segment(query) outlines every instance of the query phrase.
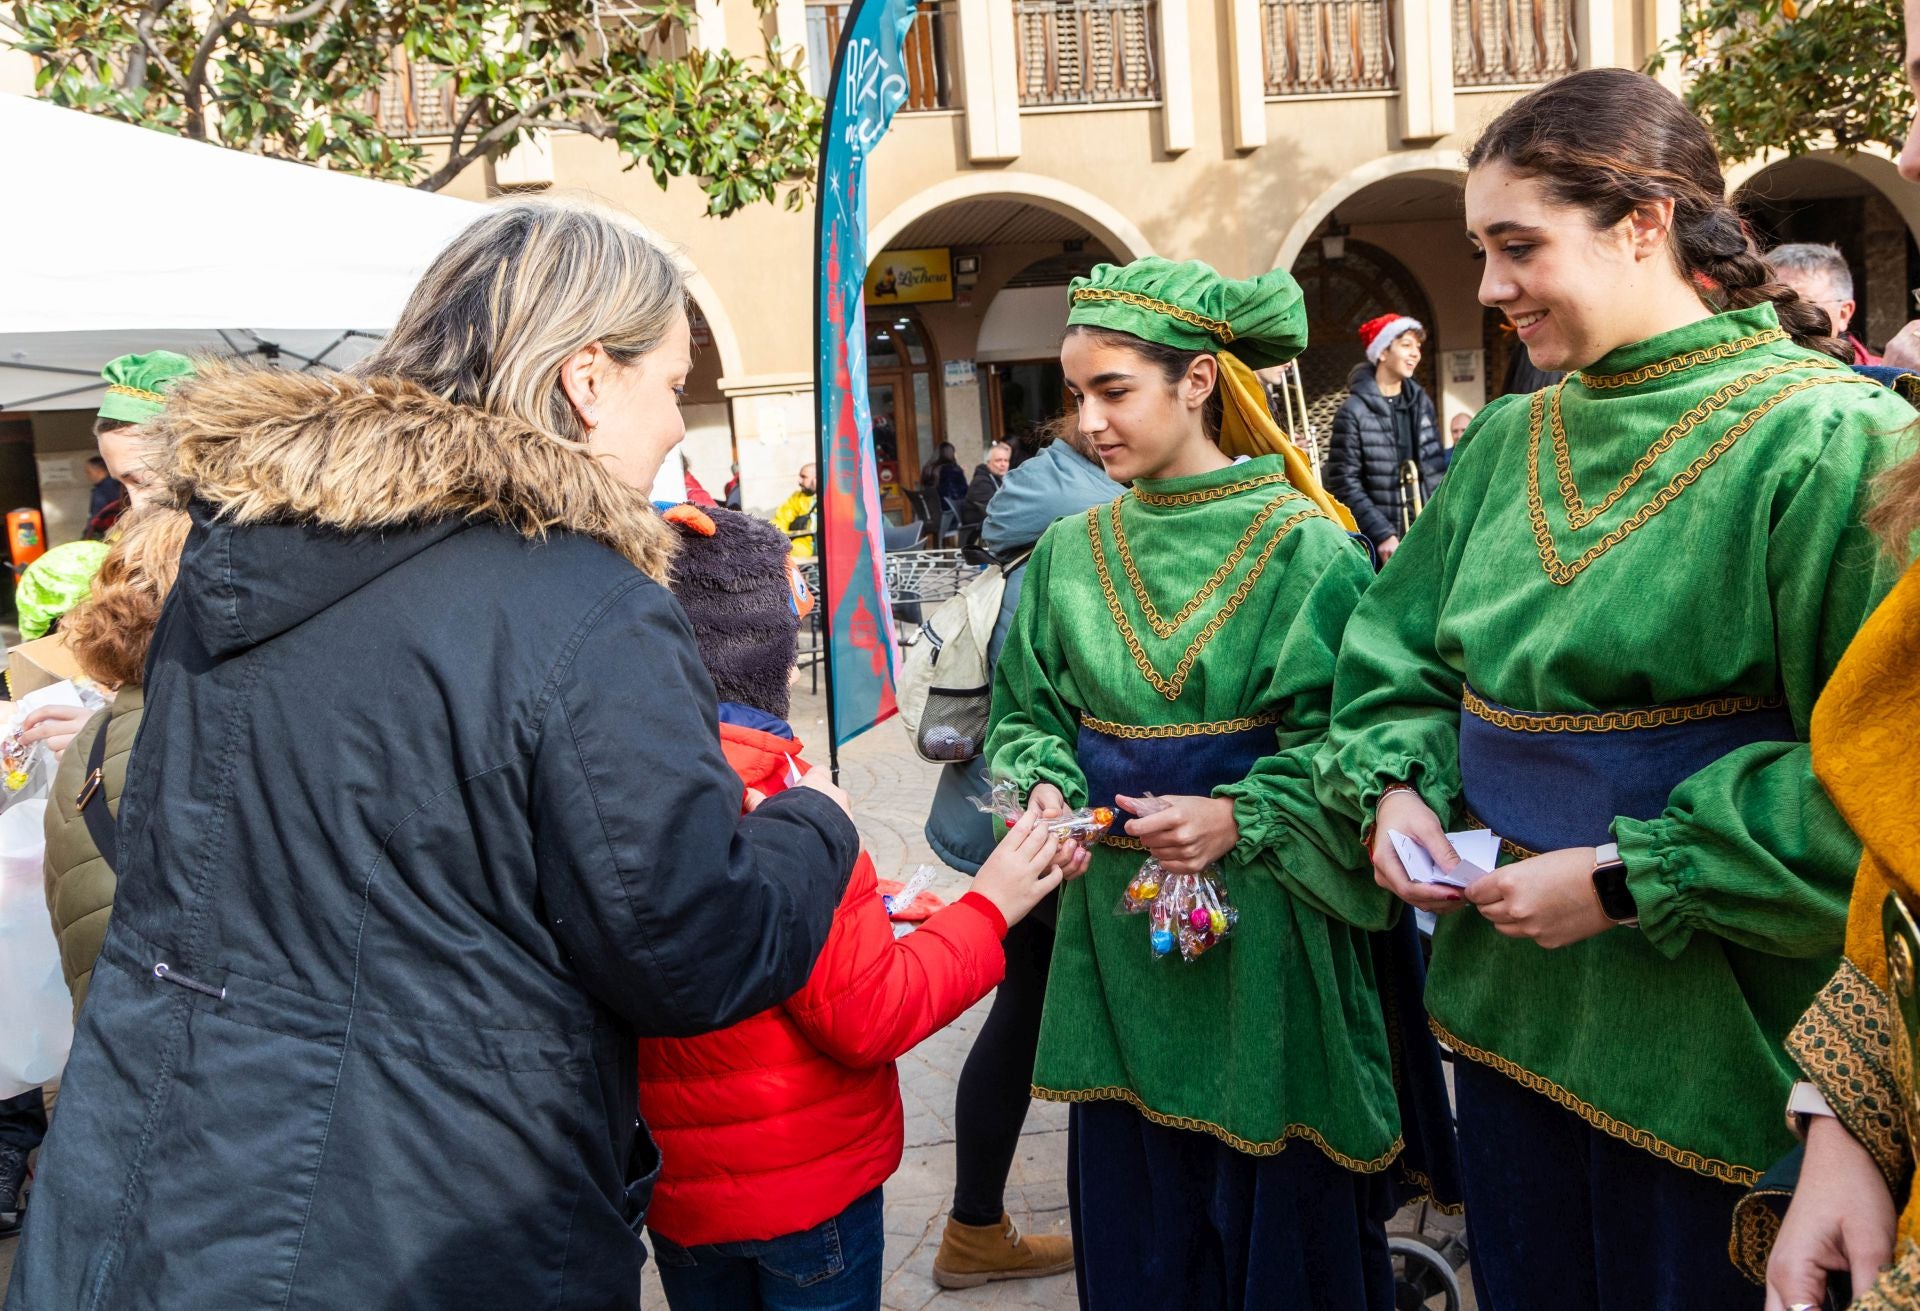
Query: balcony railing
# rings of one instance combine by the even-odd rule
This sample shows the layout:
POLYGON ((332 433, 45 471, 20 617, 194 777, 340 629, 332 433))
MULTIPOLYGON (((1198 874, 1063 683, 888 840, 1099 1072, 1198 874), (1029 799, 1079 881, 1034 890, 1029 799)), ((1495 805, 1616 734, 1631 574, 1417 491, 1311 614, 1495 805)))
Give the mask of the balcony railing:
MULTIPOLYGON (((922 3, 905 38, 902 52, 908 79, 908 93, 902 112, 948 109, 960 107, 959 84, 953 73, 959 41, 955 0, 922 3)), ((805 5, 807 59, 810 88, 817 97, 826 98, 841 30, 849 4, 846 0, 828 0, 822 4, 811 0, 805 5)))
POLYGON ((396 137, 425 137, 450 135, 453 128, 454 95, 453 80, 444 66, 411 61, 397 53, 368 109, 384 134, 396 137))
POLYGON ((1572 71, 1578 67, 1572 0, 1453 0, 1453 37, 1454 81, 1457 86, 1532 85, 1572 71))
POLYGON ((1393 21, 1392 0, 1261 0, 1266 95, 1273 96, 1320 95, 1350 92, 1391 91, 1397 87, 1397 69, 1392 41, 1393 21))
POLYGON ((1159 98, 1155 33, 1156 17, 1154 0, 1014 0, 1020 100, 1023 107, 1154 101, 1159 98))

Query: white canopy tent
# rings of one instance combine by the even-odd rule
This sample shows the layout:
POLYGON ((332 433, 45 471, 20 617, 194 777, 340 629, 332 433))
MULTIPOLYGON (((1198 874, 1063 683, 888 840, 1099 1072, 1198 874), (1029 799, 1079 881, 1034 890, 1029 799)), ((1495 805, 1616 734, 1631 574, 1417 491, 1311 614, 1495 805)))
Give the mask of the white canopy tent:
MULTIPOLYGON (((99 368, 119 355, 165 348, 187 354, 247 355, 288 368, 343 367, 364 356, 395 320, 418 278, 449 240, 481 213, 481 204, 239 152, 0 93, 0 173, 13 184, 12 202, 0 206, 0 410, 95 409, 102 395, 99 368)), ((669 456, 652 491, 656 500, 677 501, 686 495, 679 460, 669 456)))
POLYGON ((438 251, 480 211, 475 203, 237 152, 11 95, 0 95, 0 167, 10 182, 11 201, 0 208, 0 410, 93 408, 99 401, 98 368, 119 354, 160 348, 192 353, 250 354, 299 369, 317 361, 338 367, 364 354, 375 336, 392 324, 410 289, 438 251))

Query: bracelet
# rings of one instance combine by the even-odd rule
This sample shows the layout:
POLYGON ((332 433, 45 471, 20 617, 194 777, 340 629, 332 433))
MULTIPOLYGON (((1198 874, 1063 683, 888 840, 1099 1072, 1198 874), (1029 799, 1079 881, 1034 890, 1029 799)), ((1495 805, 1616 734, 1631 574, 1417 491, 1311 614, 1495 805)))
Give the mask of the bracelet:
POLYGON ((1373 838, 1378 826, 1378 814, 1380 807, 1389 796, 1399 792, 1413 793, 1418 796, 1418 789, 1410 784, 1402 782, 1388 785, 1377 797, 1373 809, 1373 817, 1361 830, 1361 846, 1370 859, 1373 838))

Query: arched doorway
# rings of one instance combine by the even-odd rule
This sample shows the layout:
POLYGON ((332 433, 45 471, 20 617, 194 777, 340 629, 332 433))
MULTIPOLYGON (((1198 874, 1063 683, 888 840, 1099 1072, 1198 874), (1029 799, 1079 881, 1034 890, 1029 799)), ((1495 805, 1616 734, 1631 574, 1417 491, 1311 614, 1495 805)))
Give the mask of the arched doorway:
POLYGON ((1032 449, 1025 439, 1070 406, 1059 361, 1059 347, 1069 308, 1067 289, 1073 278, 1089 275, 1096 264, 1110 259, 1106 251, 1082 248, 1036 260, 1012 276, 994 297, 981 324, 976 353, 988 375, 989 431, 992 437, 1014 442, 1016 453, 1032 449))
POLYGON ((1920 254, 1908 222, 1894 199, 1874 180, 1874 174, 1892 177, 1891 165, 1866 159, 1847 161, 1815 155, 1790 157, 1764 166, 1740 186, 1733 200, 1763 252, 1790 241, 1836 246, 1850 267, 1856 308, 1849 331, 1876 351, 1916 312, 1907 290, 1920 284, 1920 254))
POLYGON ((1325 243, 1309 243, 1291 270, 1303 291, 1308 318, 1308 348, 1299 359, 1312 431, 1323 447, 1334 416, 1347 395, 1349 374, 1366 359, 1357 334, 1358 326, 1389 310, 1408 314, 1429 326, 1429 337, 1415 378, 1433 397, 1440 395, 1436 383, 1439 345, 1432 328, 1436 316, 1420 284, 1399 260, 1380 247, 1347 237, 1335 257, 1330 257, 1325 243))

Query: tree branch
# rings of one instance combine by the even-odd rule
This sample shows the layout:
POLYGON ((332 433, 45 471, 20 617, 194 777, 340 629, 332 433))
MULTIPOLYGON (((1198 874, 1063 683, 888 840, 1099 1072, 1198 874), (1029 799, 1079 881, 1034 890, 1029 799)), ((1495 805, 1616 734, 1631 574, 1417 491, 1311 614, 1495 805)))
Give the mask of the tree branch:
POLYGON ((152 0, 143 9, 134 29, 141 42, 129 56, 127 68, 121 80, 121 89, 131 91, 144 89, 148 54, 153 45, 153 27, 162 13, 171 6, 171 0, 152 0))
POLYGON ((235 21, 245 21, 249 26, 277 30, 295 26, 315 17, 335 4, 335 0, 313 0, 310 4, 292 13, 272 18, 259 18, 244 9, 234 11, 235 21))
MULTIPOLYGON (((544 112, 566 102, 604 102, 607 98, 603 93, 587 90, 569 90, 546 96, 488 129, 466 150, 460 150, 460 142, 475 110, 483 103, 483 98, 476 97, 456 125, 448 159, 428 177, 415 184, 416 189, 435 192, 488 153, 491 147, 515 131, 533 122, 544 112)), ((609 129, 580 124, 567 124, 569 128, 603 139, 609 129)))

